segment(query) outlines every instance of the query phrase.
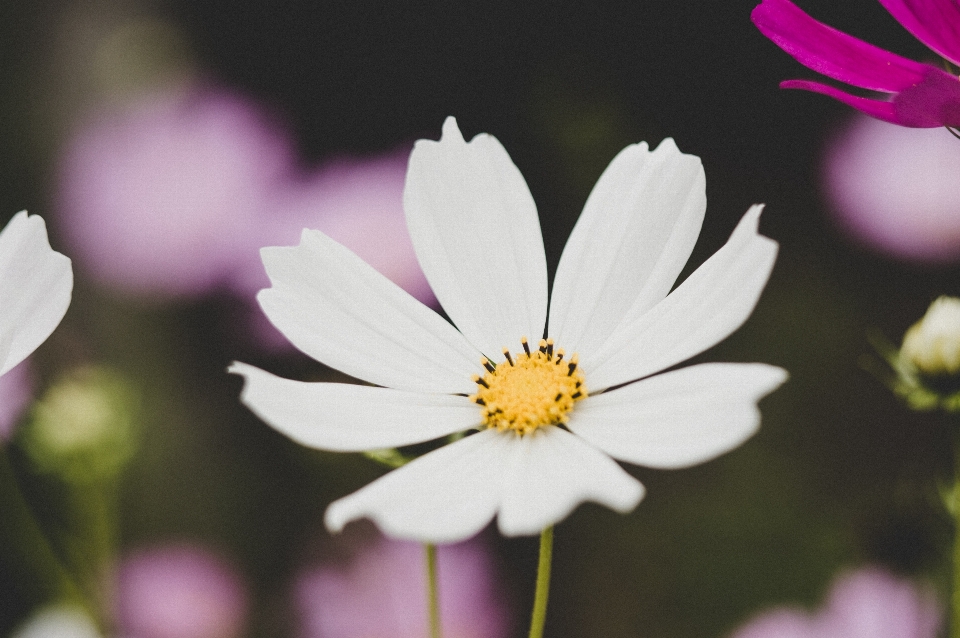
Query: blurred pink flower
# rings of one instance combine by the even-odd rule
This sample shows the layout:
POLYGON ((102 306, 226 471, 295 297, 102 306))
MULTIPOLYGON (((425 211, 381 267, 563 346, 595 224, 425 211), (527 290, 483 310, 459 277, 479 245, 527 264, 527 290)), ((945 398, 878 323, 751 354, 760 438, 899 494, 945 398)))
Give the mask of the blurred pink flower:
POLYGON ((103 112, 70 140, 60 160, 57 202, 59 224, 80 267, 101 283, 131 294, 171 296, 203 294, 227 278, 243 255, 265 243, 257 238, 261 213, 271 205, 279 184, 290 176, 293 161, 289 141, 254 106, 236 95, 208 89, 186 94, 153 94, 120 111, 103 112))
POLYGON ((132 553, 119 566, 116 585, 116 621, 122 635, 131 638, 236 638, 244 631, 248 602, 245 587, 238 573, 221 559, 201 548, 183 544, 152 547, 132 553))
POLYGON ((843 575, 835 581, 825 605, 817 612, 812 614, 798 609, 788 608, 775 609, 761 614, 734 632, 731 638, 935 638, 941 622, 940 608, 932 591, 899 579, 878 568, 867 568, 843 575))
POLYGON ((960 259, 960 182, 955 178, 960 162, 960 143, 944 129, 919 130, 902 128, 864 117, 855 117, 829 144, 824 158, 823 175, 825 191, 840 224, 848 233, 881 251, 906 260, 940 262, 960 259))
MULTIPOLYGON (((423 545, 380 539, 357 556, 347 568, 323 567, 304 573, 296 584, 295 597, 300 623, 298 637, 303 638, 422 638, 428 634, 425 566, 423 545)), ((494 575, 490 557, 476 540, 454 545, 439 545, 437 552, 439 596, 444 637, 449 638, 503 638, 509 634, 509 621, 501 600, 496 595, 494 575)))
POLYGON ((13 436, 15 427, 26 408, 33 398, 33 380, 29 360, 25 360, 0 377, 0 442, 8 440, 13 436))

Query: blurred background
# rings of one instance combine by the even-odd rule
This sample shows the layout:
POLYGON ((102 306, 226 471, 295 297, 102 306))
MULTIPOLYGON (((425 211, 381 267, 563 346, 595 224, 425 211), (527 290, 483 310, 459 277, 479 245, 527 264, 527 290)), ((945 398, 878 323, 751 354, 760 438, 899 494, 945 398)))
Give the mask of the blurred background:
MULTIPOLYGON (((742 447, 705 465, 673 473, 628 467, 649 489, 645 501, 629 516, 586 504, 558 526, 547 635, 625 637, 726 636, 766 607, 821 604, 838 572, 872 565, 946 590, 951 525, 939 511, 937 485, 951 475, 951 418, 907 411, 871 371, 882 368, 868 334, 896 343, 938 294, 960 294, 960 143, 943 130, 910 130, 866 120, 822 96, 778 90, 780 79, 815 77, 761 35, 748 19, 755 2, 311 2, 304 0, 42 0, 3 3, 0 13, 0 222, 24 208, 47 219, 53 247, 72 258, 77 279, 71 309, 51 339, 0 384, 0 522, 0 636, 45 621, 56 637, 102 635, 159 638, 422 636, 422 572, 416 546, 386 543, 362 523, 333 538, 321 526, 325 506, 385 471, 362 456, 307 451, 268 428, 238 403, 241 380, 224 372, 237 359, 294 379, 345 380, 292 348, 260 315, 253 295, 268 284, 256 253, 262 245, 295 245, 302 227, 319 228, 344 243, 427 304, 435 304, 406 239, 400 202, 407 154, 415 138, 438 138, 444 116, 455 115, 466 137, 487 131, 500 139, 526 178, 538 206, 551 273, 592 185, 613 156, 627 144, 670 137, 705 164, 709 204, 704 229, 684 276, 721 246, 750 204, 767 203, 760 230, 781 244, 779 261, 759 305, 745 327, 697 360, 770 362, 790 370, 790 382, 762 402, 762 430, 742 447)), ((535 574, 537 539, 504 539, 490 528, 471 543, 440 550, 441 594, 448 637, 525 636, 535 574)), ((935 60, 873 0, 805 0, 798 4, 823 22, 914 59, 935 60)))

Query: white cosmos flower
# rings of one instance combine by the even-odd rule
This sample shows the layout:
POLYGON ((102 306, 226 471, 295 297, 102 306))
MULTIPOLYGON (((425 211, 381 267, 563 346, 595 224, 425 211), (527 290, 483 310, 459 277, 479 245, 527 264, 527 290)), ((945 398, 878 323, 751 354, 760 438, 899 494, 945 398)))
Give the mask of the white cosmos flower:
POLYGON ((72 291, 73 279, 70 259, 52 249, 49 244, 44 221, 40 216, 28 216, 25 210, 13 217, 0 234, 0 374, 4 374, 22 361, 47 339, 60 322, 69 306, 72 291))
POLYGON ((259 294, 259 302, 272 322, 301 350, 333 368, 382 387, 290 381, 238 362, 229 369, 247 380, 240 399, 270 425, 306 446, 335 451, 360 451, 409 445, 464 431, 478 431, 423 456, 329 506, 325 524, 337 532, 349 521, 369 516, 390 536, 433 542, 452 542, 474 535, 496 515, 502 534, 534 534, 565 517, 582 501, 596 501, 623 513, 635 508, 645 489, 613 459, 658 468, 679 468, 706 461, 743 443, 759 426, 758 400, 786 380, 784 370, 763 364, 702 364, 651 376, 713 346, 745 322, 767 280, 777 253, 777 243, 756 233, 761 206, 751 208, 724 246, 668 296, 698 237, 706 205, 704 173, 698 157, 681 154, 670 139, 651 152, 645 143, 627 147, 612 161, 591 194, 560 260, 548 313, 546 265, 537 212, 524 180, 497 139, 484 133, 465 143, 453 117, 446 120, 440 142, 419 140, 411 155, 404 197, 407 224, 422 270, 456 328, 334 241, 317 231, 303 230, 300 246, 263 248, 262 258, 273 285, 259 294), (520 343, 529 337, 530 357, 520 343))

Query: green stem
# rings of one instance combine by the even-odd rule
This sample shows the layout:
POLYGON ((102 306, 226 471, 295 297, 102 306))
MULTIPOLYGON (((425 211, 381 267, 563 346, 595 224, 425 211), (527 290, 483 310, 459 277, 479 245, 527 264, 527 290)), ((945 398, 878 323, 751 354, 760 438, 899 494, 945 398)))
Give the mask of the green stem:
POLYGON ((536 586, 529 638, 542 638, 546 617, 551 571, 551 567, 553 543, 553 525, 543 529, 541 536, 536 586))
POLYGON ((441 638, 441 628, 438 595, 436 551, 436 546, 431 543, 425 543, 424 546, 426 557, 427 580, 428 586, 428 608, 430 632, 430 638, 441 638))

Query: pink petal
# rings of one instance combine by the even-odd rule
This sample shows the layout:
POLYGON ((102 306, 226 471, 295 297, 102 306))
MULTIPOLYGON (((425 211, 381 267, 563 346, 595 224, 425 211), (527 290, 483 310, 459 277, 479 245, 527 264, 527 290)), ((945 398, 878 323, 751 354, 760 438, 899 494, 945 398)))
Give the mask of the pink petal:
POLYGON ((764 0, 752 11, 751 18, 760 31, 786 52, 809 68, 837 80, 866 89, 890 92, 898 92, 922 81, 929 67, 886 51, 837 30, 812 18, 788 0, 764 0))
POLYGON ((838 100, 866 114, 878 119, 895 124, 901 124, 897 117, 894 106, 892 102, 856 96, 845 92, 832 86, 817 82, 802 80, 792 80, 781 82, 780 88, 789 89, 801 89, 823 94, 838 100))
POLYGON ((912 34, 938 54, 956 64, 960 64, 960 4, 955 0, 879 0, 882 5, 912 34))

